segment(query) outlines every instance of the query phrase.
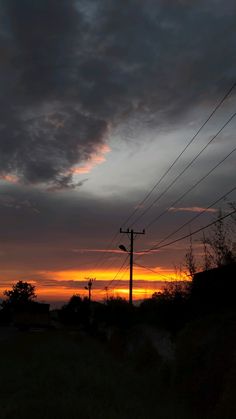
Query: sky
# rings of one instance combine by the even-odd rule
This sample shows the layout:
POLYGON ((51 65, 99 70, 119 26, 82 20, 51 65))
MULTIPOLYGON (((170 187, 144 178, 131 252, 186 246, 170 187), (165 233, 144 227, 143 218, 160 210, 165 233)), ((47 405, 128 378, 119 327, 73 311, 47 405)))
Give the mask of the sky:
MULTIPOLYGON (((94 298, 101 299, 106 295, 105 287, 109 285, 109 295, 128 296, 128 256, 118 249, 121 243, 129 248, 129 236, 116 234, 120 228, 146 229, 146 233, 135 240, 135 259, 142 266, 134 265, 135 299, 143 298, 162 288, 166 281, 175 278, 176 269, 183 261, 189 241, 182 241, 162 249, 145 254, 141 251, 150 248, 235 187, 235 154, 227 155, 235 148, 236 106, 236 87, 229 95, 185 152, 144 203, 144 199, 236 81, 236 32, 235 27, 236 5, 234 0, 128 0, 124 2, 117 0, 0 0, 0 241, 0 293, 20 279, 35 284, 39 299, 47 301, 65 301, 76 292, 84 295, 87 278, 96 278, 93 291, 94 298), (212 142, 193 164, 176 180, 180 173, 212 138, 212 142), (181 200, 177 200, 224 158, 227 158, 181 200), (232 116, 226 127, 214 138, 217 133, 232 116), (154 222, 164 211, 164 215, 154 222)), ((216 217, 219 207, 227 211, 229 202, 236 202, 235 191, 172 237, 176 238, 209 223, 216 217)), ((193 243, 197 258, 202 254, 201 237, 195 235, 193 243)))

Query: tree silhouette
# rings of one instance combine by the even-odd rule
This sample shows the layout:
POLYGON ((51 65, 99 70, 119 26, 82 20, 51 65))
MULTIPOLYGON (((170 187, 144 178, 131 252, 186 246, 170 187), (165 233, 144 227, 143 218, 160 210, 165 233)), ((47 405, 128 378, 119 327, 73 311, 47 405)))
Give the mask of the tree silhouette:
POLYGON ((72 324, 81 324, 85 325, 89 324, 90 312, 90 303, 88 298, 87 297, 81 298, 79 294, 74 294, 70 299, 67 304, 64 305, 60 311, 60 317, 63 323, 72 324))
POLYGON ((217 222, 212 229, 210 236, 205 239, 205 245, 208 245, 210 249, 210 252, 213 263, 216 267, 220 267, 231 263, 235 261, 235 258, 233 254, 233 245, 232 241, 230 237, 230 233, 227 228, 227 227, 221 219, 223 211, 219 210, 218 218, 217 222))
POLYGON ((202 264, 203 271, 206 271, 212 268, 212 256, 209 249, 207 240, 204 231, 203 234, 202 241, 204 254, 203 261, 203 266, 202 264))
POLYGON ((2 305, 4 309, 4 307, 9 307, 20 304, 24 304, 32 302, 37 296, 36 295, 35 290, 35 286, 27 282, 19 281, 17 283, 13 285, 11 290, 5 290, 3 294, 7 298, 3 301, 2 305))
POLYGON ((195 273, 196 273, 197 269, 196 262, 193 250, 192 237, 191 235, 190 238, 190 243, 189 248, 185 255, 185 265, 187 269, 187 275, 188 275, 192 278, 193 278, 195 273))

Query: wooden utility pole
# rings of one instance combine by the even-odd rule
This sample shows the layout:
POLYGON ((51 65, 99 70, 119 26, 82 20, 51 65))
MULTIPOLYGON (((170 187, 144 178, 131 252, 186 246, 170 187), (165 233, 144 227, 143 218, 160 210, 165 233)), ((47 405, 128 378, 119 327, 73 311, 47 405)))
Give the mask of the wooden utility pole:
POLYGON ((145 230, 144 230, 141 232, 137 232, 132 229, 130 230, 129 228, 125 231, 122 230, 122 228, 120 228, 120 233, 123 234, 127 234, 130 238, 130 253, 129 251, 130 257, 130 271, 129 290, 129 302, 132 307, 133 301, 133 295, 132 297, 133 291, 133 260, 134 244, 133 246, 134 240, 134 235, 137 236, 135 235, 145 234, 145 230))

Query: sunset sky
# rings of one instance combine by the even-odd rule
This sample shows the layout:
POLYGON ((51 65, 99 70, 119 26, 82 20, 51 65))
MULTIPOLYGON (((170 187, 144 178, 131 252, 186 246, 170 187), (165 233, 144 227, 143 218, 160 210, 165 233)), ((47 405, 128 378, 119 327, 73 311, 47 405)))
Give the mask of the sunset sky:
MULTIPOLYGON (((115 236, 120 228, 146 229, 146 235, 138 236, 135 242, 135 252, 148 249, 235 187, 235 153, 228 156, 235 146, 236 113, 236 86, 189 147, 144 204, 140 204, 236 81, 236 2, 232 0, 75 0, 0 0, 0 244, 0 293, 20 279, 35 283, 39 299, 50 301, 66 301, 74 293, 85 294, 86 277, 96 278, 93 297, 102 300, 106 295, 105 287, 110 284, 109 295, 127 296, 129 273, 127 255, 118 249, 121 243, 129 248, 129 239, 125 234, 115 236), (232 116, 232 119, 199 157, 163 196, 158 198, 189 163, 217 133, 232 116), (179 197, 218 164, 223 158, 228 157, 207 178, 176 204, 179 197), (166 209, 165 214, 153 222, 166 209), (125 221, 135 211, 134 216, 125 221)), ((141 265, 134 268, 135 298, 144 298, 161 289, 166 280, 175 278, 175 266, 183 262, 189 241, 185 240, 159 250, 135 255, 135 261, 141 265)), ((211 222, 217 215, 218 208, 229 211, 228 203, 236 200, 235 191, 172 237, 177 238, 211 222)), ((202 251, 200 236, 194 236, 193 243, 196 256, 200 258, 202 251)))

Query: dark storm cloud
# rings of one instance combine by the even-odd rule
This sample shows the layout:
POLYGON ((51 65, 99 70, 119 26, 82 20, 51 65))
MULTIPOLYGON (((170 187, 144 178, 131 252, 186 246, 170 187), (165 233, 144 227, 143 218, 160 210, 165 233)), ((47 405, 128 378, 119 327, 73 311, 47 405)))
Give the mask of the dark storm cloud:
POLYGON ((90 114, 82 108, 78 97, 80 89, 79 82, 77 75, 80 50, 80 45, 86 32, 82 18, 76 10, 74 1, 64 1, 44 0, 39 2, 26 0, 20 1, 1 1, 3 30, 1 44, 5 41, 6 59, 1 63, 3 92, 1 103, 3 111, 1 118, 0 166, 2 174, 14 172, 25 181, 33 183, 42 182, 46 183, 52 181, 58 185, 65 186, 71 183, 71 167, 82 160, 86 160, 102 142, 107 129, 107 121, 94 114, 90 114))
POLYGON ((126 122, 132 125, 132 121, 142 120, 144 124, 163 124, 168 126, 177 116, 210 97, 213 102, 234 80, 236 63, 235 50, 235 27, 236 6, 234 1, 213 0, 205 1, 159 1, 149 0, 145 2, 128 0, 124 3, 116 0, 87 1, 63 0, 1 0, 0 71, 1 80, 0 155, 0 171, 2 175, 15 174, 25 183, 45 183, 55 187, 72 186, 71 168, 79 162, 86 160, 104 144, 111 129, 115 129, 126 122))

